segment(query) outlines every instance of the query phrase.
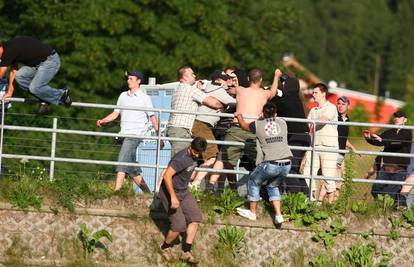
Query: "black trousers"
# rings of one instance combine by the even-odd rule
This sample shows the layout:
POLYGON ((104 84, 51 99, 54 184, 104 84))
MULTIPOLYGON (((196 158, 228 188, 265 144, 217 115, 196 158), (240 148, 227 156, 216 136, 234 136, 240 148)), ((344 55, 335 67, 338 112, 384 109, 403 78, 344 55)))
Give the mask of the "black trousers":
MULTIPOLYGON (((302 192, 306 195, 309 195, 309 188, 306 183, 305 179, 295 178, 286 178, 285 180, 284 189, 286 193, 295 193, 302 192)), ((292 150, 293 158, 292 162, 292 166, 289 174, 299 174, 300 167, 301 163, 306 151, 302 150, 292 150)), ((288 140, 288 144, 292 146, 309 146, 310 142, 310 136, 303 136, 303 140, 299 140, 296 137, 295 140, 288 140)))

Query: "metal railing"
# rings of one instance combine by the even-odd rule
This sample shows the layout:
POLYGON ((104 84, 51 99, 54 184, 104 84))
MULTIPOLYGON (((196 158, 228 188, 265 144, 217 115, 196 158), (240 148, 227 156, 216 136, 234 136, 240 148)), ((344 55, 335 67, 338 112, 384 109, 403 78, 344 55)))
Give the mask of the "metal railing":
MULTIPOLYGON (((49 176, 50 180, 54 180, 55 166, 55 162, 79 163, 84 164, 117 165, 142 167, 155 169, 155 179, 157 180, 160 175, 160 169, 165 169, 167 166, 160 164, 160 148, 161 141, 169 141, 186 142, 190 143, 193 139, 164 137, 160 130, 156 136, 138 135, 131 135, 115 133, 108 133, 93 131, 58 129, 57 118, 53 119, 53 128, 30 127, 11 125, 5 125, 5 102, 2 101, 1 109, 0 148, 0 171, 2 164, 2 158, 15 159, 29 159, 43 161, 50 161, 49 176), (88 136, 119 137, 141 138, 142 139, 153 140, 157 142, 155 164, 148 164, 86 159, 60 157, 56 157, 57 134, 67 134, 88 136), (51 142, 51 149, 49 157, 44 156, 13 154, 3 154, 4 130, 42 132, 51 133, 52 137, 51 142)), ((163 113, 175 113, 201 115, 227 117, 234 117, 234 114, 222 113, 209 113, 191 112, 179 110, 152 108, 148 108, 89 103, 73 102, 71 106, 84 108, 121 109, 144 111, 152 111, 158 115, 159 130, 161 127, 161 118, 163 113)), ((389 128, 408 129, 413 130, 414 126, 399 126, 387 124, 329 121, 321 121, 305 119, 291 118, 283 118, 289 122, 300 122, 312 124, 312 137, 317 124, 328 124, 366 127, 389 128)), ((352 151, 333 148, 324 148, 316 147, 312 138, 311 147, 294 146, 290 146, 291 149, 298 150, 311 151, 310 171, 313 169, 314 156, 315 152, 349 153, 352 151)), ((291 178, 310 179, 310 189, 316 180, 326 180, 343 181, 343 178, 314 175, 312 170, 309 175, 294 174, 290 174, 286 177, 291 178)), ((353 150, 354 154, 405 157, 413 158, 414 154, 382 152, 363 150, 353 150)), ((362 178, 354 178, 353 182, 359 183, 378 184, 414 185, 413 183, 379 180, 369 180, 362 178)), ((248 171, 205 168, 195 168, 199 171, 206 171, 214 173, 248 174, 248 171)), ((236 146, 244 146, 245 144, 241 142, 232 142, 226 141, 208 140, 208 143, 236 146)), ((11 98, 7 101, 20 102, 25 102, 24 98, 11 98)), ((154 181, 155 186, 158 181, 154 181)))

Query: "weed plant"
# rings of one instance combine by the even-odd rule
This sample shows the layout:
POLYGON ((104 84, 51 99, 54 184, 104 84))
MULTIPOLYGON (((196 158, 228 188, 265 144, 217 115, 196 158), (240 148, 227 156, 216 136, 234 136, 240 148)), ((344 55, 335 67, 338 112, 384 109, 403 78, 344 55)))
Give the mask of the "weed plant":
POLYGON ((282 197, 282 210, 284 214, 288 214, 286 217, 290 220, 292 220, 296 226, 312 226, 316 223, 322 220, 326 220, 329 216, 329 214, 318 206, 317 206, 315 202, 310 201, 307 196, 302 193, 292 193, 282 197))
POLYGON ((106 246, 103 245, 99 240, 104 237, 108 239, 111 243, 112 241, 112 236, 107 230, 103 229, 97 231, 92 234, 88 229, 85 223, 81 224, 81 229, 79 233, 79 238, 82 243, 82 246, 84 250, 84 258, 86 259, 94 252, 97 247, 103 248, 103 249, 107 250, 106 246))
POLYGON ((375 198, 375 202, 378 212, 380 212, 380 214, 386 214, 386 215, 390 214, 393 209, 394 205, 394 201, 395 202, 393 198, 386 194, 384 195, 380 194, 375 198))
POLYGON ((310 260, 309 265, 312 267, 323 267, 327 266, 332 263, 332 258, 327 255, 323 254, 321 255, 315 256, 310 260))
POLYGON ((303 246, 301 246, 291 252, 290 256, 291 256, 293 264, 293 266, 298 267, 305 267, 305 251, 303 246))
POLYGON ((219 213, 222 217, 230 215, 235 214, 236 210, 236 208, 244 204, 245 200, 234 191, 227 187, 224 190, 215 201, 215 203, 213 207, 213 210, 219 213))
POLYGON ((352 202, 352 198, 355 193, 354 184, 355 183, 351 180, 356 177, 354 166, 355 155, 352 152, 345 161, 345 172, 343 177, 344 181, 340 191, 340 194, 337 200, 333 203, 332 208, 332 212, 339 214, 343 214, 349 211, 352 202))
POLYGON ((314 236, 313 235, 312 240, 316 242, 322 241, 326 249, 332 248, 335 243, 335 237, 340 234, 345 232, 346 228, 341 222, 337 221, 333 221, 330 225, 329 229, 319 232, 314 236))
POLYGON ((245 232, 237 227, 231 226, 227 226, 223 228, 217 230, 218 240, 214 248, 214 253, 215 259, 219 261, 217 264, 221 266, 240 266, 242 259, 241 254, 245 248, 245 232))
POLYGON ((355 245, 344 251, 343 250, 343 254, 347 262, 352 266, 369 267, 374 266, 374 258, 376 246, 375 243, 370 243, 366 245, 355 245))
POLYGON ((282 267, 285 265, 283 265, 281 260, 280 257, 276 256, 274 257, 269 259, 260 266, 265 267, 282 267))
POLYGON ((8 183, 4 181, 5 188, 2 190, 5 197, 14 207, 18 207, 25 210, 32 207, 40 211, 42 203, 42 197, 40 194, 40 190, 41 184, 39 181, 30 179, 27 175, 24 175, 15 179, 14 179, 8 183))

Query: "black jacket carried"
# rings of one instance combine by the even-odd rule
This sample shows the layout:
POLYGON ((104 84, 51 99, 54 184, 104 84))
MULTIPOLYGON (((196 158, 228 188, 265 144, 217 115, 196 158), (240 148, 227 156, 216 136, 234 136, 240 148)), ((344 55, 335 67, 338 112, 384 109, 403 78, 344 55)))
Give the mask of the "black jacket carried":
MULTIPOLYGON (((299 82, 297 78, 289 77, 286 81, 283 88, 283 97, 274 97, 271 101, 276 104, 277 108, 277 117, 302 118, 306 118, 304 109, 302 101, 299 95, 299 82)), ((287 122, 288 130, 288 140, 289 144, 295 142, 293 143, 301 142, 305 145, 310 143, 310 138, 308 132, 308 127, 307 123, 301 122, 287 122)))

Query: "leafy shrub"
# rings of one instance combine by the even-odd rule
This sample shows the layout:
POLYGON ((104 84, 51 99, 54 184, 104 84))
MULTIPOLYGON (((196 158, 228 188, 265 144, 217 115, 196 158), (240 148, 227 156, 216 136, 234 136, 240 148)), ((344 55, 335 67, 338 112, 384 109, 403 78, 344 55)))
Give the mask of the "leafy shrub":
POLYGON ((330 248, 334 245, 335 241, 334 239, 337 235, 342 233, 346 231, 346 228, 341 222, 337 221, 333 221, 331 224, 329 229, 327 230, 322 231, 318 233, 314 236, 313 235, 312 240, 317 241, 315 242, 323 241, 324 244, 326 248, 330 248))
POLYGON ((380 194, 376 196, 375 202, 377 207, 382 214, 388 214, 391 212, 394 205, 394 199, 387 194, 384 195, 380 194))
POLYGON ((81 200, 88 203, 94 200, 107 198, 111 196, 113 192, 104 182, 98 181, 86 178, 82 178, 70 175, 63 178, 59 178, 55 180, 52 184, 52 188, 55 192, 54 196, 61 205, 66 208, 73 213, 75 206, 75 202, 81 200))
POLYGON ((234 214, 236 210, 236 208, 244 204, 244 200, 243 198, 239 196, 237 192, 235 192, 229 188, 225 188, 221 195, 216 199, 215 204, 213 207, 213 210, 219 213, 223 216, 234 214))
POLYGON ((360 201, 360 200, 351 205, 351 210, 352 212, 362 214, 366 214, 368 211, 368 205, 366 201, 360 201))
POLYGON ((234 257, 240 252, 243 247, 244 243, 245 235, 244 231, 233 226, 227 226, 223 228, 218 230, 219 243, 221 244, 231 252, 234 257))
POLYGON ((245 235, 244 231, 236 227, 232 226, 227 226, 220 229, 217 232, 219 238, 214 248, 213 254, 218 262, 214 265, 221 266, 240 266, 242 259, 240 252, 245 248, 245 235))
POLYGON ((40 210, 42 203, 42 198, 39 194, 39 190, 40 184, 35 180, 31 180, 28 176, 24 175, 16 182, 15 182, 13 187, 8 188, 8 192, 6 192, 7 198, 13 206, 20 207, 18 208, 26 209, 30 207, 34 207, 38 210, 40 210))
POLYGON ((355 245, 348 249, 343 252, 343 254, 347 261, 351 266, 362 267, 369 267, 374 266, 374 258, 376 246, 373 242, 369 244, 365 245, 355 245))
POLYGON ((304 225, 308 226, 312 225, 317 222, 322 220, 326 220, 329 216, 327 212, 319 208, 316 203, 311 201, 302 193, 293 193, 282 197, 282 207, 283 213, 288 214, 289 220, 293 220, 297 226, 304 225))
POLYGON ((414 225, 414 206, 412 207, 408 210, 404 212, 403 213, 403 217, 406 222, 412 225, 414 225))
POLYGON ((323 267, 328 266, 332 259, 326 255, 317 255, 319 256, 314 256, 309 263, 311 267, 323 267))
POLYGON ((81 229, 79 233, 79 238, 82 243, 82 244, 84 251, 84 257, 86 258, 98 247, 106 249, 106 248, 99 240, 104 237, 108 239, 111 243, 112 241, 112 236, 107 230, 103 229, 99 230, 92 234, 89 231, 85 223, 81 224, 81 229))

